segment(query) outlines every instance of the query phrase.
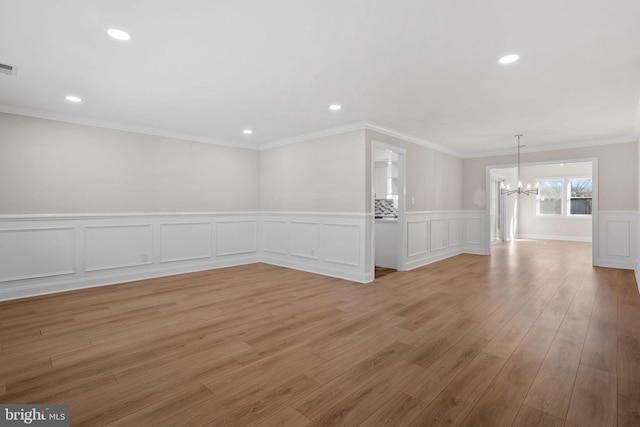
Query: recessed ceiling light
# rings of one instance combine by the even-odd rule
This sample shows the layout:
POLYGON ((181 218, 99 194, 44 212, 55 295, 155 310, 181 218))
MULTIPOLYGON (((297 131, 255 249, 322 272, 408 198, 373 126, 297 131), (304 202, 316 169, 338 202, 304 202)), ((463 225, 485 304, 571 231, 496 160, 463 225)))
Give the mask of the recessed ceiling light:
POLYGON ((130 40, 131 39, 131 35, 125 31, 118 29, 109 29, 107 32, 109 36, 117 40, 124 41, 130 40))
POLYGON ((70 102, 77 103, 83 102, 82 101, 82 99, 80 97, 72 95, 68 95, 67 97, 66 95, 66 100, 70 102))
POLYGON ((519 55, 515 54, 509 54, 499 58, 498 62, 501 64, 508 64, 513 63, 519 60, 519 55))
POLYGON ((338 111, 342 109, 341 105, 337 104, 333 104, 329 106, 329 109, 333 111, 338 111))
POLYGON ((250 135, 254 132, 253 131, 249 129, 245 129, 244 131, 243 129, 243 133, 246 135, 250 135))

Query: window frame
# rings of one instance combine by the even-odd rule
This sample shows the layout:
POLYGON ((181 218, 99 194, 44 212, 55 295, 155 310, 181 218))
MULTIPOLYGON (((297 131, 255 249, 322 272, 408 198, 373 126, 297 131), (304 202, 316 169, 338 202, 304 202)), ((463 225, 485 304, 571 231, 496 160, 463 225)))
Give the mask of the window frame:
POLYGON ((562 182, 561 203, 561 213, 557 214, 550 214, 540 213, 540 194, 536 194, 536 199, 534 204, 535 216, 539 218, 547 218, 556 219, 560 218, 583 219, 591 219, 593 216, 593 207, 591 214, 572 214, 570 205, 571 203, 571 182, 575 180, 591 180, 592 184, 592 193, 591 200, 593 201, 594 198, 593 193, 593 176, 562 176, 560 177, 545 177, 535 178, 534 181, 537 188, 540 188, 540 183, 543 182, 557 181, 562 182))
POLYGON ((586 176, 573 176, 571 177, 567 177, 567 185, 566 194, 567 198, 566 205, 567 212, 566 215, 567 217, 582 218, 586 217, 591 218, 593 214, 593 205, 591 207, 592 213, 588 214, 571 214, 571 182, 575 180, 587 180, 587 179, 591 181, 591 196, 590 198, 593 204, 593 178, 586 176))

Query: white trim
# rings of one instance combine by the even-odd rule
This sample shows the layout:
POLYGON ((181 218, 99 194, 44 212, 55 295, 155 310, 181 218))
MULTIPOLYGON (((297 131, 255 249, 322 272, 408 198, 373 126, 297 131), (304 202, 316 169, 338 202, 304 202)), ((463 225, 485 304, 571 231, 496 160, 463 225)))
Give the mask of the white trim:
POLYGON ((291 137, 278 140, 263 144, 258 147, 259 150, 265 150, 312 140, 337 135, 364 130, 366 127, 366 122, 355 122, 349 124, 328 128, 321 130, 302 134, 291 137))
POLYGON ((443 153, 452 155, 457 157, 464 158, 462 154, 456 151, 424 139, 390 128, 369 122, 364 122, 364 127, 365 129, 381 133, 393 137, 418 145, 432 149, 443 153))
POLYGON ((567 236, 551 235, 529 234, 518 234, 515 239, 522 239, 545 240, 572 241, 575 242, 585 242, 592 243, 592 237, 576 236, 567 236))
MULTIPOLYGON (((398 199, 397 226, 395 244, 396 251, 395 268, 399 271, 405 271, 408 254, 407 244, 408 240, 407 235, 407 207, 406 198, 407 176, 407 149, 383 142, 372 138, 370 145, 370 164, 371 168, 370 175, 370 209, 375 217, 375 193, 376 173, 375 150, 378 149, 392 151, 398 155, 398 180, 397 184, 398 194, 398 199)), ((370 252, 367 256, 371 258, 365 264, 371 265, 373 274, 375 274, 376 240, 376 224, 374 219, 370 232, 371 238, 370 252)), ((391 262, 388 266, 394 266, 391 262)))
POLYGON ((458 157, 463 158, 462 154, 456 151, 421 138, 370 122, 364 121, 360 121, 344 125, 333 127, 313 132, 302 134, 260 145, 258 149, 264 150, 326 137, 341 134, 358 131, 367 130, 377 132, 438 151, 458 157))
POLYGON ((363 284, 372 282, 374 279, 372 272, 357 272, 345 270, 334 267, 321 266, 314 263, 306 263, 303 258, 297 259, 288 258, 287 259, 272 257, 265 255, 262 258, 261 262, 269 264, 317 274, 338 278, 363 284))
MULTIPOLYGON (((535 146, 528 145, 521 153, 544 152, 556 151, 560 150, 581 148, 595 146, 602 146, 626 143, 637 142, 637 138, 632 135, 623 135, 625 136, 614 137, 603 139, 597 139, 578 142, 551 144, 535 146)), ((492 157, 512 155, 514 154, 513 149, 502 149, 498 150, 469 153, 464 153, 460 156, 464 159, 487 157, 492 157)))
MULTIPOLYGON (((217 212, 213 213, 157 214, 105 214, 52 216, 48 215, 28 216, 29 224, 24 224, 22 216, 0 217, 0 232, 25 229, 46 231, 52 229, 74 230, 75 240, 74 255, 74 271, 63 275, 51 274, 3 281, 0 291, 0 300, 17 298, 184 273, 258 262, 263 262, 358 282, 373 281, 374 269, 369 251, 373 234, 373 215, 369 213, 285 212, 260 213, 252 212, 217 212), (163 263, 159 255, 161 249, 156 239, 163 224, 192 224, 193 217, 198 217, 197 224, 217 223, 216 218, 222 218, 221 223, 256 223, 256 251, 219 256, 214 249, 209 259, 186 259, 163 263), (149 255, 150 263, 98 271, 85 271, 85 242, 80 231, 86 229, 117 227, 146 227, 151 225, 153 244, 149 255), (294 222, 318 224, 319 233, 315 258, 300 258, 292 255, 288 247, 284 253, 270 253, 264 250, 265 245, 264 223, 269 221, 287 224, 294 222), (361 231, 347 239, 348 245, 326 245, 325 225, 351 226, 361 231)), ((428 225, 426 236, 417 236, 427 243, 427 251, 406 259, 406 243, 404 249, 405 261, 400 269, 412 269, 463 253, 487 255, 489 251, 483 226, 485 222, 485 210, 440 211, 406 212, 403 231, 408 244, 407 225, 416 221, 430 224, 434 220, 446 220, 447 245, 440 250, 431 250, 428 225), (462 245, 450 241, 451 227, 461 227, 462 245)), ((609 254, 597 260, 602 266, 634 269, 640 278, 640 263, 637 256, 637 237, 636 232, 639 215, 637 211, 602 211, 600 220, 604 223, 625 220, 630 226, 629 256, 616 256, 616 236, 611 237, 613 251, 602 248, 602 254, 609 254)), ((212 244, 219 236, 213 231, 210 236, 212 244)), ((523 236, 525 238, 552 238, 549 236, 523 236)), ((27 266, 30 258, 26 253, 22 259, 27 266)), ((316 245, 307 240, 304 245, 316 245)))
MULTIPOLYGON (((367 121, 361 121, 294 136, 260 144, 248 144, 184 132, 120 122, 104 120, 31 108, 0 104, 0 113, 12 114, 55 121, 122 131, 186 141, 253 150, 264 150, 324 137, 361 130, 369 130, 382 133, 405 141, 464 159, 496 156, 513 154, 511 150, 498 150, 478 152, 460 152, 419 137, 367 121)), ((640 114, 635 114, 639 118, 635 120, 632 134, 614 137, 576 142, 561 143, 527 147, 526 152, 557 151, 557 150, 633 142, 638 142, 640 135, 640 114)))
POLYGON ((448 218, 452 216, 459 216, 463 212, 467 213, 472 212, 480 213, 484 214, 486 212, 482 210, 475 211, 463 210, 436 210, 432 211, 410 211, 405 214, 409 216, 418 215, 440 215, 440 218, 448 218))
POLYGON ((164 266, 157 268, 110 274, 100 276, 96 275, 89 277, 75 277, 69 280, 55 281, 49 280, 41 283, 29 284, 22 284, 18 282, 19 286, 7 287, 0 288, 0 301, 16 299, 61 292, 116 284, 181 274, 254 263, 261 261, 256 253, 251 256, 209 261, 205 263, 191 263, 187 265, 164 266))
POLYGON ((245 144, 216 138, 157 128, 103 120, 80 116, 52 112, 43 110, 13 106, 4 104, 0 104, 0 113, 5 113, 25 116, 55 121, 102 128, 128 132, 162 137, 193 142, 197 142, 230 147, 257 150, 257 146, 249 144, 245 144))
POLYGON ((319 216, 321 217, 325 216, 338 217, 345 217, 362 218, 373 217, 373 213, 360 213, 338 212, 309 212, 287 211, 260 211, 258 214, 262 216, 300 216, 315 217, 319 216))
POLYGON ((126 218, 130 217, 134 218, 143 217, 163 217, 178 216, 182 217, 205 216, 212 216, 219 217, 223 216, 258 215, 265 213, 260 211, 230 211, 228 212, 220 211, 218 212, 164 212, 142 213, 137 212, 127 213, 83 213, 75 214, 71 213, 37 214, 16 214, 0 215, 0 222, 7 221, 27 221, 60 220, 99 219, 126 218))

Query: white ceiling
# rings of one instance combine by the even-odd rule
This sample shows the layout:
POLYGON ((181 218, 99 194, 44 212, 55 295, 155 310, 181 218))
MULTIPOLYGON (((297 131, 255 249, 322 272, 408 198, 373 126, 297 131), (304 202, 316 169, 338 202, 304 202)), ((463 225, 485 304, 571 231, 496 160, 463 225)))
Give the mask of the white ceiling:
POLYGON ((257 147, 336 127, 346 129, 354 123, 369 123, 445 147, 463 155, 513 149, 515 133, 524 133, 523 143, 531 146, 576 145, 637 140, 640 117, 640 0, 270 0, 110 0, 0 0, 0 62, 17 66, 17 76, 0 75, 0 110, 86 123, 92 123, 236 145, 257 147), (134 39, 120 43, 106 36, 106 29, 114 27, 129 31, 134 39), (508 53, 519 53, 522 60, 510 66, 498 65, 497 58, 508 53), (69 93, 83 97, 82 104, 70 104, 64 99, 69 93), (340 112, 328 111, 333 102, 344 106, 340 112), (254 135, 243 135, 244 128, 252 128, 254 135))

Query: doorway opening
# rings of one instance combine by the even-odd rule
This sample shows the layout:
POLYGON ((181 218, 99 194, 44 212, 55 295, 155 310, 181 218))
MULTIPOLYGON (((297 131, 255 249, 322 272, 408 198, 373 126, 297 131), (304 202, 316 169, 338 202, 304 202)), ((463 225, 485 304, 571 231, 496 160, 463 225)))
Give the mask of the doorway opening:
POLYGON ((372 192, 372 210, 374 217, 372 245, 373 244, 374 271, 375 277, 379 278, 392 272, 405 270, 405 190, 405 150, 392 146, 374 141, 372 148, 372 176, 371 180, 372 192))
POLYGON ((505 217, 506 195, 501 193, 501 188, 506 187, 506 177, 491 170, 490 189, 490 207, 489 211, 490 217, 490 227, 491 245, 505 242, 505 217))
POLYGON ((542 240, 554 240, 591 243, 592 265, 597 265, 598 211, 597 195, 598 191, 597 158, 541 162, 521 165, 520 177, 523 187, 530 185, 538 188, 538 195, 522 195, 514 194, 507 196, 500 191, 501 186, 515 188, 518 184, 517 168, 513 166, 493 166, 488 168, 487 216, 488 246, 517 239, 542 240))

